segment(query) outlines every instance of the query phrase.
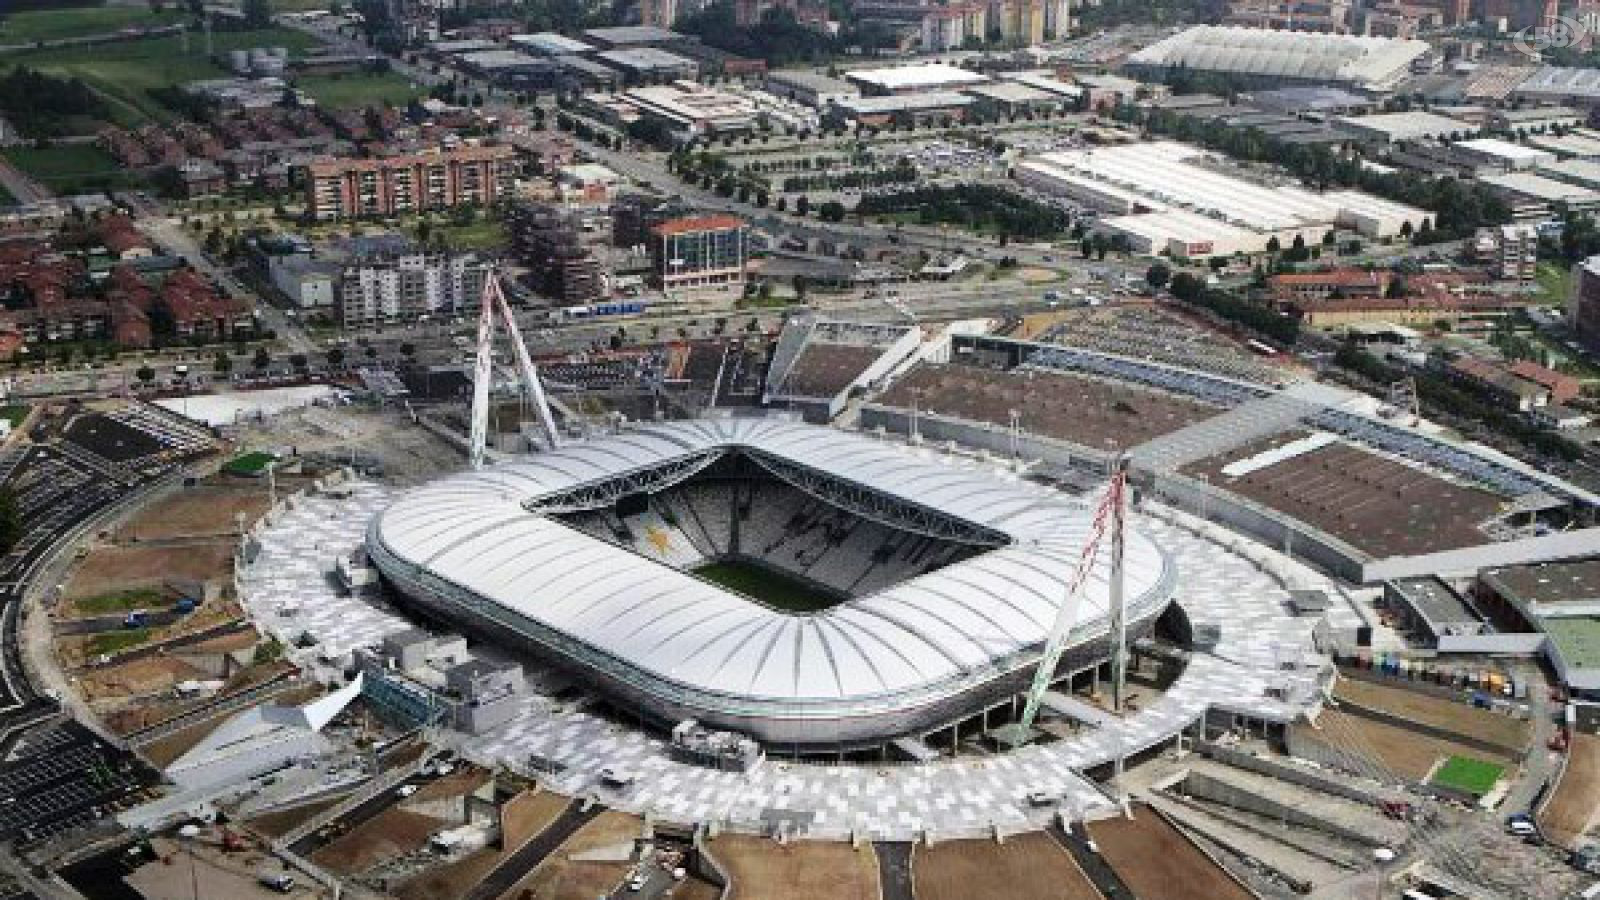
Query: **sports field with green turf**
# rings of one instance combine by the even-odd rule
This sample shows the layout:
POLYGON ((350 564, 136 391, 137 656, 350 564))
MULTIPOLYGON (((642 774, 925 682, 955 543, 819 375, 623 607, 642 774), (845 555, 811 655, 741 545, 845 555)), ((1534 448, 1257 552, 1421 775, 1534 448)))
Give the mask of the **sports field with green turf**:
MULTIPOLYGON (((149 91, 198 80, 226 77, 229 72, 206 57, 204 39, 191 34, 187 53, 180 38, 174 35, 139 39, 98 46, 28 50, 0 55, 0 65, 14 64, 25 65, 55 76, 80 78, 106 98, 115 123, 132 127, 149 121, 168 122, 178 117, 149 95, 149 91)), ((315 38, 297 31, 277 27, 257 30, 214 32, 212 45, 219 56, 230 50, 263 47, 286 47, 292 54, 319 43, 315 38)))
POLYGON ((1432 784, 1445 788, 1459 791, 1475 796, 1481 796, 1493 788, 1503 773, 1503 766, 1462 756, 1453 756, 1429 779, 1432 784))
POLYGON ((705 565, 694 570, 695 575, 720 586, 728 588, 780 610, 791 612, 814 612, 837 605, 840 598, 801 581, 784 575, 764 566, 737 560, 725 560, 705 565))

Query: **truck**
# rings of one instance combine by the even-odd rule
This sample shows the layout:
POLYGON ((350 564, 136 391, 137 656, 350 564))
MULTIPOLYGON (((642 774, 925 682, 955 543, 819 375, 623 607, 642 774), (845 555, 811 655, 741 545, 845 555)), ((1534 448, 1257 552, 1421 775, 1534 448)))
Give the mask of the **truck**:
POLYGON ((133 629, 145 627, 148 621, 148 617, 146 611, 142 610, 133 610, 126 614, 123 621, 123 627, 133 629))
POLYGON ((186 615, 193 612, 197 606, 197 602, 192 598, 185 597, 178 600, 174 607, 176 612, 181 615, 186 615))

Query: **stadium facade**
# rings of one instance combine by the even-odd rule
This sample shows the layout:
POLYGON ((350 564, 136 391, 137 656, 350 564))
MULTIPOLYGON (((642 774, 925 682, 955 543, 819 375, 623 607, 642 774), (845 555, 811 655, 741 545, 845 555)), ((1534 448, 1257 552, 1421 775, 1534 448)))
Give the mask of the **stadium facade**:
MULTIPOLYGON (((405 494, 373 519, 367 532, 367 553, 405 603, 570 672, 621 709, 667 726, 686 718, 749 733, 770 745, 831 750, 870 747, 904 736, 921 736, 1001 704, 1009 706, 1026 686, 1092 528, 1092 510, 1072 498, 987 467, 835 430, 770 419, 713 419, 647 426, 522 460, 441 479, 405 494), (830 608, 801 613, 783 611, 693 575, 695 562, 730 555, 819 580, 848 570, 830 608)), ((1172 599, 1179 575, 1168 554, 1132 529, 1126 541, 1125 584, 1130 640, 1150 630, 1172 599)), ((1092 667, 1108 657, 1109 565, 1101 555, 1081 595, 1060 675, 1092 667)))

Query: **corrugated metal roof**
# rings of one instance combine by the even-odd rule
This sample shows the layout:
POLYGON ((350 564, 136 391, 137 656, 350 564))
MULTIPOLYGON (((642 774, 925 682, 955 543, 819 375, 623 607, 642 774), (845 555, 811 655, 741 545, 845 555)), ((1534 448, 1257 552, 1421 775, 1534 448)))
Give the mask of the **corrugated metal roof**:
MULTIPOLYGON (((1063 495, 944 457, 825 428, 771 420, 729 419, 655 425, 543 454, 537 458, 446 478, 406 494, 375 519, 369 534, 385 551, 467 591, 555 630, 654 680, 741 699, 836 704, 947 685, 953 692, 1018 652, 1041 646, 1064 595, 1064 585, 1090 530, 1091 511, 1063 495), (748 447, 1004 533, 1012 543, 815 614, 797 615, 766 608, 686 573, 525 510, 523 501, 629 471, 651 469, 707 450, 748 447)), ((1126 585, 1131 611, 1166 601, 1171 562, 1151 540, 1131 531, 1126 546, 1126 585)), ((1092 572, 1076 618, 1077 640, 1106 627, 1109 565, 1102 561, 1092 572)))

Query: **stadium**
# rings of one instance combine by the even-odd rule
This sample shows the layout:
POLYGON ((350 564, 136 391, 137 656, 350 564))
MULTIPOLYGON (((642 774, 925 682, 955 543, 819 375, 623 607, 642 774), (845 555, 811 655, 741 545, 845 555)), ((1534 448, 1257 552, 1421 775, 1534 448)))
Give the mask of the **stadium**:
MULTIPOLYGON (((613 706, 665 727, 687 719, 744 732, 778 749, 839 751, 880 747, 900 736, 919 736, 978 714, 1005 716, 1031 677, 1094 524, 1094 511, 1079 501, 991 466, 841 431, 775 419, 722 418, 655 424, 441 480, 403 494, 368 525, 366 551, 403 603, 493 642, 528 652, 600 691, 613 706)), ((1129 640, 1149 632, 1172 599, 1180 575, 1171 556, 1135 527, 1126 534, 1124 580, 1129 640)), ((1084 584, 1058 677, 1094 667, 1109 655, 1110 565, 1101 554, 1084 584)))

